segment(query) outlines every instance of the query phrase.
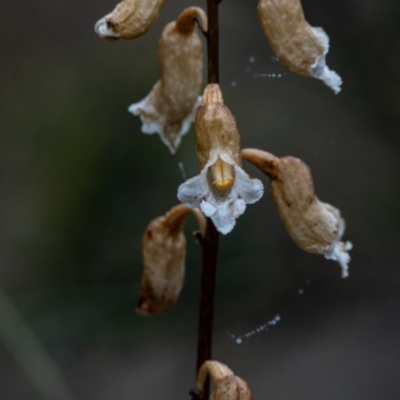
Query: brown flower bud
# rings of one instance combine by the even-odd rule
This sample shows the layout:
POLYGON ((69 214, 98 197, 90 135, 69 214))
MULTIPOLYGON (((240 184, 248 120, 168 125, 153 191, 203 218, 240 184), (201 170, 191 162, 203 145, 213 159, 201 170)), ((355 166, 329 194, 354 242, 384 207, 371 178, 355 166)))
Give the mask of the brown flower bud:
POLYGON ((241 167, 240 144, 240 137, 234 116, 223 103, 222 93, 218 84, 208 84, 204 91, 202 103, 196 117, 196 141, 198 161, 201 171, 199 175, 188 180, 178 187, 178 199, 190 207, 199 207, 207 217, 211 218, 219 232, 226 234, 232 230, 238 217, 244 213, 247 204, 251 204, 259 200, 263 194, 263 186, 260 180, 249 177, 241 167))
POLYGON ((345 222, 338 209, 326 203, 321 202, 315 195, 311 172, 307 165, 298 158, 289 157, 278 158, 269 153, 254 149, 242 149, 242 157, 255 165, 271 178, 270 187, 271 193, 279 215, 287 231, 295 243, 303 250, 311 253, 322 254, 328 259, 332 259, 338 261, 342 268, 342 278, 348 277, 348 265, 350 258, 347 252, 352 248, 351 242, 340 242, 345 230, 345 222))
POLYGON ((153 25, 157 19, 164 2, 164 0, 124 0, 117 5, 113 11, 98 21, 95 25, 95 30, 102 38, 110 40, 124 40, 137 38, 147 32, 153 25))
POLYGON ((214 385, 214 390, 210 396, 210 400, 252 400, 253 398, 250 390, 246 382, 239 377, 233 374, 233 372, 225 365, 217 361, 210 361, 212 360, 204 362, 198 373, 196 387, 200 393, 203 391, 204 385, 207 375, 210 375, 214 385))
POLYGON ((203 74, 203 57, 201 40, 195 28, 197 21, 203 30, 207 31, 207 16, 200 7, 189 7, 178 16, 177 20, 166 25, 162 33, 158 47, 158 56, 161 72, 161 78, 154 86, 149 95, 139 102, 131 105, 128 110, 135 115, 139 115, 143 123, 142 132, 147 134, 158 133, 171 152, 175 153, 181 141, 181 137, 188 131, 194 119, 201 100, 199 96, 203 74))
POLYGON ((326 66, 325 57, 329 49, 329 38, 322 28, 317 28, 311 27, 305 19, 302 7, 300 0, 258 0, 258 14, 265 34, 272 50, 282 65, 290 71, 297 74, 309 77, 314 77, 323 80, 325 84, 332 88, 335 93, 339 93, 342 81, 340 77, 326 66))
POLYGON ((202 213, 197 209, 191 209, 182 204, 179 204, 171 209, 165 216, 158 217, 149 223, 143 236, 142 246, 144 267, 142 278, 141 292, 139 304, 136 310, 139 314, 146 315, 151 315, 161 313, 170 309, 176 301, 183 286, 185 268, 186 244, 186 239, 183 230, 184 223, 188 215, 192 212, 196 217, 198 221, 201 234, 205 234, 206 221, 202 213))

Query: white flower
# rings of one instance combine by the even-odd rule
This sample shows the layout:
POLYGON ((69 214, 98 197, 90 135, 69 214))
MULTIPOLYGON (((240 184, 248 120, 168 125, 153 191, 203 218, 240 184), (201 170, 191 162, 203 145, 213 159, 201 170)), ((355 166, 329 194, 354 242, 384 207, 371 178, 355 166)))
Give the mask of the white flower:
POLYGON ((232 230, 238 217, 244 213, 247 204, 251 204, 257 201, 262 197, 264 189, 261 181, 250 177, 236 164, 228 154, 219 154, 216 152, 202 170, 199 175, 188 180, 179 186, 178 191, 178 199, 190 207, 199 207, 206 216, 211 218, 219 232, 226 234, 232 230))
POLYGON ((195 121, 197 156, 201 171, 199 175, 188 180, 178 187, 178 199, 190 207, 199 207, 206 216, 211 218, 217 230, 223 234, 229 233, 233 228, 238 217, 244 213, 247 204, 251 204, 259 200, 263 194, 263 186, 260 180, 249 177, 241 168, 240 137, 235 118, 228 108, 224 105, 221 91, 218 84, 210 84, 204 89, 202 104, 197 113, 195 121))

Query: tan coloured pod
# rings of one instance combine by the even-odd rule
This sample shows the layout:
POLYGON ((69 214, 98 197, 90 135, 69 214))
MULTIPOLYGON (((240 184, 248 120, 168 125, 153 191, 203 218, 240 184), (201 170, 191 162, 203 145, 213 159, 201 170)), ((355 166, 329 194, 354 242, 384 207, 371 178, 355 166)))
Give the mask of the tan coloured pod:
POLYGON ((161 78, 154 86, 148 96, 138 103, 132 104, 128 109, 131 113, 140 117, 142 121, 142 132, 149 134, 158 133, 171 152, 175 153, 181 141, 181 137, 188 132, 193 121, 201 100, 199 96, 203 75, 203 59, 202 44, 196 29, 196 23, 200 24, 202 30, 207 30, 207 16, 201 8, 195 7, 189 7, 178 16, 177 20, 166 25, 159 40, 158 51, 158 56, 161 73, 161 78))
POLYGON ((197 114, 195 123, 197 156, 201 171, 200 174, 188 180, 178 187, 178 199, 190 207, 199 207, 206 216, 211 218, 219 232, 226 234, 232 230, 238 217, 244 213, 246 206, 259 200, 263 194, 263 186, 260 180, 249 177, 241 167, 240 144, 240 138, 235 118, 228 108, 224 105, 221 90, 218 84, 208 84, 204 91, 202 104, 197 114))
POLYGON ((217 361, 209 360, 202 365, 198 373, 196 385, 198 392, 202 393, 207 375, 209 374, 214 385, 214 389, 210 396, 210 400, 252 400, 253 398, 250 390, 246 382, 239 377, 233 374, 233 372, 225 365, 217 361))
POLYGON ((298 158, 289 157, 278 158, 269 153, 254 149, 242 149, 242 157, 260 168, 271 179, 270 186, 271 194, 279 215, 288 233, 296 244, 305 251, 316 254, 323 254, 326 258, 338 261, 342 268, 342 278, 348 277, 348 265, 350 258, 347 252, 352 248, 351 242, 340 242, 345 230, 345 222, 338 209, 326 203, 320 201, 315 194, 310 168, 298 158))
POLYGON ((109 40, 127 40, 139 37, 146 33, 154 24, 158 17, 165 0, 124 0, 117 5, 113 11, 102 18, 95 24, 95 31, 102 38, 109 40))
POLYGON ((173 207, 165 216, 159 217, 150 222, 143 236, 142 247, 144 268, 142 278, 140 300, 136 310, 139 314, 146 315, 152 315, 161 313, 169 310, 175 303, 183 286, 185 269, 186 245, 186 239, 183 230, 184 223, 188 215, 192 212, 196 217, 198 221, 201 234, 204 235, 205 231, 206 222, 204 217, 198 209, 191 209, 182 204, 173 207))
POLYGON ((325 84, 332 88, 335 93, 340 92, 342 81, 339 75, 326 66, 325 57, 329 49, 329 38, 322 28, 311 27, 305 19, 302 7, 300 0, 258 0, 258 14, 265 34, 273 52, 283 66, 292 72, 303 76, 312 77, 323 80, 325 84))

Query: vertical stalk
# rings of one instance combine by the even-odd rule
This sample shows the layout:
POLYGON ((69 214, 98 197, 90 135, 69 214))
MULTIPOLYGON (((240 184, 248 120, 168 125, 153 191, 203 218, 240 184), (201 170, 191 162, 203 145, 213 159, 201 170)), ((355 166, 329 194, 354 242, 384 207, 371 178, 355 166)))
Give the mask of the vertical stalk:
MULTIPOLYGON (((197 353, 197 364, 196 371, 198 372, 202 364, 207 360, 212 359, 212 339, 214 308, 215 281, 216 275, 219 234, 210 218, 208 218, 206 233, 202 241, 202 263, 201 286, 200 302, 198 336, 197 353)), ((218 7, 221 0, 207 0, 208 27, 207 38, 208 72, 208 83, 219 83, 219 22, 218 7)), ((209 379, 206 380, 201 398, 203 400, 208 400, 210 386, 209 379)), ((199 394, 192 392, 193 400, 199 399, 199 394)))
MULTIPOLYGON (((215 283, 217 263, 219 233, 216 229, 212 221, 208 218, 206 233, 202 241, 202 248, 203 252, 202 263, 201 286, 199 318, 198 334, 197 353, 197 362, 196 371, 198 372, 202 364, 207 360, 212 359, 212 339, 213 327, 214 305, 215 283)), ((208 400, 209 396, 209 379, 206 380, 202 396, 202 400, 208 400)), ((194 396, 193 400, 198 398, 194 396)))
POLYGON ((208 68, 208 83, 219 83, 219 9, 218 7, 221 0, 207 0, 208 27, 207 42, 208 68))

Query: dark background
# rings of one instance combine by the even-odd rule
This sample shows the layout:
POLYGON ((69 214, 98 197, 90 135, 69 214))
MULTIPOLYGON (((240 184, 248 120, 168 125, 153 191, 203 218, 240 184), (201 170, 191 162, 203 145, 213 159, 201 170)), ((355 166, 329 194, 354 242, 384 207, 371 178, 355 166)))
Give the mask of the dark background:
MULTIPOLYGON (((192 130, 173 157, 157 137, 140 134, 140 120, 127 112, 128 105, 143 99, 159 76, 156 54, 157 41, 163 26, 189 5, 205 6, 205 1, 166 1, 158 21, 147 35, 130 42, 112 43, 101 40, 93 31, 94 23, 116 5, 111 1, 25 0, 0 4, 0 136, 0 396, 2 400, 185 399, 194 381, 194 375, 201 248, 191 239, 195 221, 187 223, 188 250, 186 283, 175 309, 160 317, 146 318, 135 314, 141 275, 141 235, 148 222, 177 203, 176 191, 183 178, 178 165, 182 161, 188 178, 198 173, 192 130)), ((354 242, 349 279, 341 280, 339 264, 299 251, 284 231, 268 193, 240 217, 233 232, 221 240, 217 286, 214 357, 225 363, 250 384, 255 399, 359 400, 399 399, 400 322, 399 209, 400 2, 393 0, 303 1, 307 21, 326 30, 332 40, 327 64, 344 78, 343 91, 337 96, 319 81, 287 74, 272 56, 257 19, 256 1, 224 0, 221 5, 221 83, 226 103, 237 117, 243 147, 259 147, 280 156, 289 155, 300 157, 311 167, 318 197, 340 208, 348 224, 345 239, 354 242), (277 326, 236 344, 229 335, 243 336, 278 315, 283 319, 277 326), (253 77, 271 73, 284 74, 282 78, 253 77)), ((268 185, 268 180, 247 163, 245 169, 268 185)))

